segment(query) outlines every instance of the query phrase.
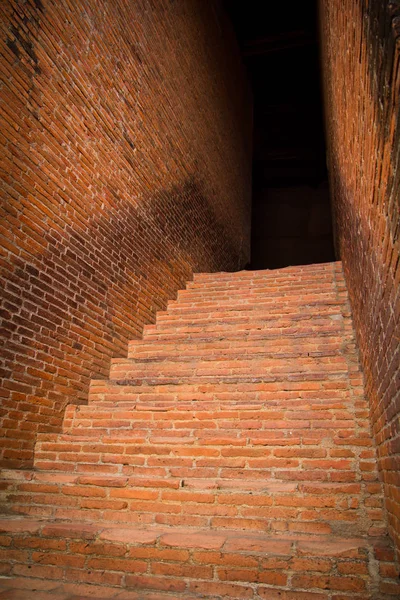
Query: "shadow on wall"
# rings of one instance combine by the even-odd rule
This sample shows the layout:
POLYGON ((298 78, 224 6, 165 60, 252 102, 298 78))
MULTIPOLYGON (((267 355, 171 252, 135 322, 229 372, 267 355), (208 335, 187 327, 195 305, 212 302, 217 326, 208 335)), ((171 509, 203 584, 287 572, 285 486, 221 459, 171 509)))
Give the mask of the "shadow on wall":
POLYGON ((58 216, 65 220, 64 229, 55 225, 43 231, 46 215, 39 213, 27 205, 18 216, 16 209, 8 206, 9 223, 21 228, 20 235, 27 235, 27 226, 18 220, 26 210, 29 222, 29 249, 23 250, 6 265, 5 284, 2 291, 2 327, 4 366, 2 373, 2 464, 17 468, 31 466, 36 432, 59 432, 65 407, 69 403, 86 403, 89 383, 92 377, 107 378, 111 356, 126 355, 128 340, 140 336, 144 324, 153 320, 157 310, 162 309, 192 275, 193 270, 212 270, 223 264, 235 269, 243 258, 238 255, 223 226, 217 223, 204 187, 200 181, 190 178, 181 185, 159 193, 137 206, 121 201, 115 191, 109 189, 110 206, 88 219, 80 219, 66 203, 59 206, 58 216))

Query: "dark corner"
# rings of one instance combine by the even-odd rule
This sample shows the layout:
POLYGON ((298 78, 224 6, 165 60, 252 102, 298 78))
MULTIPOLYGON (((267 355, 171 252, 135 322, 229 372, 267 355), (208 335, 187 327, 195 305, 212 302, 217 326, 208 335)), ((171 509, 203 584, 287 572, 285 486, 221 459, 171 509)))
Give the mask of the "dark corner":
POLYGON ((306 3, 276 3, 272 5, 253 0, 224 0, 224 4, 233 24, 253 90, 254 110, 253 177, 251 269, 277 268, 293 265, 335 261, 332 233, 332 224, 326 163, 318 38, 317 0, 306 3))

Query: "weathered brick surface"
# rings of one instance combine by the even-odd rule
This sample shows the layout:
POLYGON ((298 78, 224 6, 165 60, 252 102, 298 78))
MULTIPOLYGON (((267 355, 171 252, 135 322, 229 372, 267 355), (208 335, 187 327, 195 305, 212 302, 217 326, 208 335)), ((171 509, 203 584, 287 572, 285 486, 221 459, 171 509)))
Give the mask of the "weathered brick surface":
POLYGON ((399 112, 400 74, 400 6, 398 1, 377 0, 373 2, 346 0, 321 0, 321 32, 326 105, 329 166, 336 225, 337 244, 344 267, 365 376, 366 392, 370 406, 373 431, 378 452, 379 468, 383 479, 391 533, 400 552, 400 343, 399 183, 400 179, 399 160, 400 143, 399 112))
POLYGON ((86 402, 90 377, 107 375, 111 356, 125 355, 128 340, 133 339, 196 270, 237 269, 247 261, 249 245, 250 127, 249 103, 238 51, 218 2, 121 1, 101 3, 91 0, 74 2, 5 0, 1 5, 1 98, 0 102, 2 193, 2 351, 5 361, 2 377, 2 462, 12 466, 30 465, 36 432, 58 431, 66 404, 86 402))
POLYGON ((86 590, 88 597, 123 598, 165 598, 149 594, 156 592, 175 592, 174 597, 190 598, 192 593, 200 593, 200 598, 231 599, 288 598, 329 600, 343 598, 366 600, 382 600, 396 597, 400 588, 393 578, 394 562, 387 545, 356 537, 340 540, 322 538, 318 541, 312 536, 284 536, 268 538, 250 533, 232 532, 213 534, 180 529, 179 533, 170 533, 161 527, 151 533, 129 526, 109 528, 106 524, 91 528, 89 535, 87 526, 72 526, 68 523, 54 527, 48 526, 42 521, 24 521, 26 532, 20 527, 16 532, 12 521, 4 519, 0 521, 1 530, 13 536, 3 536, 1 544, 5 554, 0 554, 0 564, 9 566, 0 584, 0 589, 9 590, 9 596, 4 593, 3 598, 12 598, 11 590, 51 590, 53 600, 70 600, 69 593, 86 590), (372 583, 368 565, 371 560, 387 573, 382 576, 380 593, 378 580, 372 583), (96 583, 105 587, 96 588, 96 583))
MULTIPOLYGON (((382 488, 379 480, 346 292, 340 262, 259 273, 199 275, 144 334, 143 340, 130 343, 129 359, 113 361, 109 381, 93 381, 88 406, 69 406, 65 413, 63 433, 40 433, 36 445, 34 470, 4 470, 1 498, 4 517, 0 520, 0 569, 18 583, 29 580, 33 589, 36 579, 57 582, 54 594, 66 599, 72 585, 106 586, 108 597, 156 599, 200 597, 217 600, 286 598, 290 600, 389 600, 399 594, 398 569, 386 528, 382 488), (263 299, 263 303, 248 303, 249 297, 263 299)), ((84 588, 96 597, 98 587, 84 588)))

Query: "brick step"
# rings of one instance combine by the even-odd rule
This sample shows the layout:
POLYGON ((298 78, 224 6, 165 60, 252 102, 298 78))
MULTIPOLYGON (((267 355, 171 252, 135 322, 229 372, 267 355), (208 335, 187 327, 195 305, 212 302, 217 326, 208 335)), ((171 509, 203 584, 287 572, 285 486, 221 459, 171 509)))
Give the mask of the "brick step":
POLYGON ((261 384, 269 382, 279 382, 284 383, 294 381, 304 382, 311 381, 346 381, 348 378, 348 371, 342 370, 335 371, 327 368, 323 369, 317 370, 292 371, 285 373, 273 373, 263 372, 256 374, 246 375, 242 374, 234 375, 222 375, 217 372, 214 374, 199 376, 200 375, 158 376, 145 376, 127 377, 123 379, 115 379, 109 380, 116 385, 127 388, 130 387, 151 388, 167 386, 176 386, 180 385, 189 386, 206 386, 219 385, 223 384, 233 386, 261 384))
MULTIPOLYGON (((137 362, 143 361, 178 360, 185 361, 200 358, 214 361, 235 359, 239 357, 243 360, 248 360, 254 358, 286 358, 330 356, 344 352, 344 345, 342 337, 336 336, 327 336, 322 340, 318 339, 312 340, 308 339, 295 342, 289 338, 277 338, 266 343, 254 342, 245 339, 232 342, 217 339, 212 342, 204 342, 200 341, 196 343, 185 341, 178 343, 171 342, 161 343, 134 340, 129 343, 128 358, 133 359, 137 362)), ((355 352, 355 344, 346 344, 345 352, 355 352)))
POLYGON ((225 307, 200 312, 193 308, 193 314, 186 312, 182 314, 175 314, 172 310, 163 312, 157 315, 157 325, 162 326, 167 324, 176 326, 199 325, 205 325, 210 324, 210 321, 217 323, 230 323, 255 322, 276 321, 280 323, 289 319, 296 323, 297 321, 308 320, 335 319, 340 320, 342 317, 342 311, 340 306, 336 305, 321 311, 312 307, 303 308, 300 310, 294 307, 290 310, 287 308, 279 307, 274 311, 264 309, 247 311, 243 310, 225 310, 225 307))
POLYGON ((292 390, 268 391, 248 393, 203 392, 168 392, 156 394, 136 393, 134 387, 126 388, 122 387, 123 393, 119 395, 112 392, 114 387, 109 384, 97 394, 94 391, 89 406, 78 406, 70 405, 65 411, 64 428, 69 429, 73 427, 115 429, 153 428, 186 430, 191 423, 193 429, 223 430, 237 426, 255 430, 304 428, 304 422, 313 421, 312 429, 350 426, 356 428, 367 427, 368 412, 366 403, 361 399, 355 403, 348 390, 338 389, 292 390))
MULTIPOLYGON (((30 491, 32 494, 37 485, 37 492, 44 493, 44 488, 39 490, 39 486, 46 486, 46 490, 53 485, 59 489, 58 493, 62 493, 62 488, 65 484, 72 485, 88 486, 92 489, 97 486, 103 489, 108 488, 112 489, 117 488, 154 489, 158 490, 173 489, 195 490, 199 491, 218 490, 235 492, 264 493, 271 495, 278 494, 293 493, 296 489, 301 495, 332 496, 340 503, 344 498, 365 494, 366 498, 374 498, 374 502, 366 503, 373 507, 377 508, 382 506, 382 489, 379 483, 367 481, 352 483, 317 481, 283 481, 271 478, 267 479, 248 479, 193 477, 186 478, 178 477, 149 476, 93 473, 87 474, 57 471, 23 470, 14 471, 2 469, 1 473, 2 481, 1 487, 3 500, 8 494, 30 491)), ((304 447, 302 456, 311 456, 315 449, 308 450, 304 447)), ((8 513, 12 507, 8 505, 8 513)))
POLYGON ((102 584, 103 588, 101 597, 106 598, 104 591, 115 590, 132 592, 138 596, 119 596, 123 598, 146 598, 145 591, 153 590, 152 600, 162 599, 161 592, 165 592, 165 598, 188 598, 195 597, 222 599, 275 600, 279 598, 301 600, 359 599, 366 600, 393 598, 399 589, 393 557, 393 550, 386 539, 353 536, 345 538, 333 535, 319 537, 301 534, 265 534, 227 530, 219 531, 178 528, 173 531, 162 527, 112 526, 96 521, 89 523, 75 521, 65 523, 18 518, 0 520, 0 526, 3 554, 1 559, 4 572, 29 586, 33 578, 62 583, 67 593, 72 590, 69 584, 102 584))
POLYGON ((180 317, 177 321, 172 320, 144 326, 144 337, 149 332, 156 330, 162 332, 177 331, 191 331, 195 330, 212 331, 229 331, 229 328, 235 327, 245 331, 256 329, 266 330, 271 329, 272 331, 281 330, 281 336, 287 330, 296 327, 310 330, 310 333, 317 331, 319 327, 325 327, 335 323, 337 327, 341 325, 343 317, 340 311, 336 310, 331 313, 322 316, 317 313, 299 313, 298 311, 293 315, 277 315, 257 313, 254 315, 244 315, 240 312, 235 316, 223 316, 223 313, 219 313, 218 317, 210 318, 201 316, 197 320, 193 319, 180 317))
MULTIPOLYGON (((63 424, 67 428, 80 421, 90 419, 93 427, 102 426, 122 434, 127 426, 130 431, 148 428, 153 435, 155 429, 173 435, 174 430, 183 434, 187 431, 210 435, 224 433, 231 428, 242 432, 246 438, 249 431, 257 432, 278 430, 283 431, 312 431, 353 428, 359 430, 367 425, 368 412, 363 402, 354 412, 340 402, 329 404, 322 400, 306 404, 293 400, 292 406, 288 400, 285 406, 254 404, 248 409, 239 404, 227 403, 221 407, 218 402, 194 403, 196 408, 191 404, 182 403, 182 407, 171 407, 168 401, 162 403, 137 404, 137 411, 133 400, 128 400, 119 402, 97 401, 87 407, 70 405, 63 424), (235 414, 241 413, 243 421, 241 425, 235 414), (115 411, 119 412, 109 418, 105 417, 115 411), (180 418, 175 423, 170 420, 175 417, 180 418), (212 423, 213 419, 210 415, 215 415, 215 424, 212 423), (258 412, 262 419, 255 418, 258 412), (255 423, 259 420, 260 424, 255 423)), ((98 431, 92 435, 98 435, 98 431)))
POLYGON ((298 282, 313 279, 320 282, 326 280, 332 280, 334 276, 342 277, 343 275, 340 262, 331 262, 329 263, 320 263, 292 266, 275 269, 251 270, 211 272, 198 272, 194 273, 193 278, 189 283, 194 284, 199 283, 204 286, 210 283, 237 283, 241 281, 247 282, 258 279, 270 281, 279 280, 289 281, 293 279, 298 282))
POLYGON ((188 478, 184 479, 177 477, 160 477, 130 476, 119 474, 85 474, 57 471, 23 470, 13 470, 1 469, 1 491, 3 499, 6 494, 22 491, 28 491, 24 484, 29 484, 31 491, 35 485, 49 485, 58 486, 61 490, 64 483, 86 486, 86 485, 113 488, 180 489, 205 490, 214 489, 239 491, 266 491, 270 493, 279 493, 291 491, 295 488, 302 491, 306 490, 305 486, 312 486, 312 492, 320 494, 331 493, 338 494, 353 493, 359 491, 360 484, 324 483, 319 482, 303 483, 283 482, 271 479, 265 480, 211 478, 188 478))
MULTIPOLYGON (((222 418, 222 411, 240 411, 244 416, 249 413, 261 410, 278 411, 346 411, 350 408, 347 404, 345 393, 340 390, 342 395, 334 395, 330 402, 324 398, 319 398, 316 393, 308 399, 303 399, 294 392, 288 392, 287 397, 280 400, 278 399, 284 395, 284 391, 271 396, 273 399, 255 399, 244 401, 236 398, 220 400, 211 398, 207 399, 181 400, 177 403, 169 399, 169 394, 159 394, 160 398, 153 394, 125 394, 127 400, 123 400, 124 396, 115 401, 111 399, 94 400, 88 405, 79 405, 79 411, 124 411, 126 416, 126 412, 135 410, 140 411, 160 412, 173 411, 194 411, 198 413, 216 413, 216 418, 222 418)), ((351 411, 352 415, 359 421, 369 416, 365 402, 357 402, 351 411)), ((69 405, 66 409, 64 426, 70 427, 70 418, 88 417, 88 412, 77 413, 74 405, 69 405)), ((318 412, 314 412, 316 419, 324 418, 318 412)))
POLYGON ((255 377, 274 376, 281 377, 311 373, 324 372, 327 377, 348 373, 348 366, 346 360, 343 356, 337 354, 332 356, 312 357, 308 356, 292 358, 280 357, 263 359, 254 357, 234 360, 205 361, 193 358, 186 361, 156 361, 140 362, 130 359, 121 358, 112 360, 110 370, 110 380, 117 380, 151 378, 170 378, 179 379, 196 378, 200 381, 205 377, 231 377, 236 376, 255 377))
POLYGON ((343 281, 343 275, 332 263, 328 265, 307 265, 308 269, 301 267, 297 267, 271 270, 249 271, 241 271, 229 273, 224 272, 206 273, 195 273, 192 281, 188 282, 188 287, 193 288, 199 287, 203 289, 226 287, 233 287, 236 289, 241 286, 251 287, 252 285, 263 284, 271 285, 276 284, 287 285, 292 284, 306 287, 311 285, 314 289, 325 283, 331 284, 336 278, 341 284, 343 281))
POLYGON ((279 299, 262 296, 253 299, 248 296, 232 300, 232 296, 222 300, 213 297, 209 299, 191 299, 187 297, 169 302, 166 310, 157 312, 157 318, 163 319, 169 315, 171 319, 184 318, 204 318, 204 316, 212 313, 214 318, 219 319, 221 312, 224 317, 238 317, 242 315, 248 317, 254 317, 268 315, 274 318, 295 315, 311 315, 315 314, 326 315, 340 313, 346 316, 349 309, 345 299, 339 301, 335 295, 332 299, 303 302, 301 297, 295 296, 291 299, 283 297, 279 299))
POLYGON ((258 431, 238 432, 234 430, 204 433, 197 430, 150 430, 146 428, 119 432, 109 435, 98 429, 94 435, 92 429, 77 429, 71 434, 41 434, 38 441, 34 464, 38 469, 63 471, 73 473, 94 473, 183 478, 263 479, 272 477, 276 480, 289 481, 327 481, 336 482, 375 481, 377 477, 375 459, 368 432, 356 433, 354 427, 337 431, 325 429, 305 429, 262 432, 258 431))
POLYGON ((191 420, 194 412, 196 420, 206 420, 215 419, 221 428, 221 422, 236 419, 240 413, 242 419, 247 420, 257 419, 262 410, 264 415, 268 413, 269 418, 282 414, 289 416, 289 420, 297 420, 301 414, 301 420, 312 418, 318 420, 335 419, 339 420, 353 419, 359 428, 362 422, 368 415, 365 403, 359 403, 349 406, 347 400, 342 397, 329 401, 323 398, 301 399, 294 395, 290 397, 281 401, 273 400, 256 400, 244 403, 239 400, 228 400, 224 401, 214 400, 183 400, 177 404, 170 400, 163 400, 151 399, 147 400, 117 401, 100 400, 94 401, 87 405, 69 405, 66 410, 64 420, 64 427, 69 428, 80 419, 107 420, 104 424, 110 427, 110 419, 116 422, 121 420, 132 419, 157 423, 170 420, 171 416, 178 413, 180 421, 191 420), (142 415, 147 412, 152 414, 148 417, 142 415))
POLYGON ((285 267, 274 269, 247 270, 235 271, 205 272, 199 272, 194 274, 194 281, 205 283, 210 280, 216 279, 217 281, 243 279, 250 279, 259 277, 264 279, 278 277, 282 276, 286 279, 293 277, 298 280, 306 275, 316 276, 319 282, 325 278, 331 278, 335 275, 343 277, 341 261, 334 261, 325 263, 317 263, 285 267))
POLYGON ((337 305, 321 310, 310 306, 301 310, 294 308, 290 311, 281 307, 274 311, 264 309, 260 310, 226 310, 225 307, 208 309, 209 310, 197 311, 196 307, 192 308, 192 312, 176 313, 172 310, 170 310, 157 314, 157 326, 164 326, 166 325, 179 327, 188 325, 193 326, 210 324, 210 321, 217 323, 224 323, 228 324, 232 323, 255 322, 273 322, 277 321, 279 327, 289 319, 296 323, 297 321, 310 320, 314 323, 315 321, 323 319, 333 319, 338 320, 342 319, 342 309, 337 305))
POLYGON ((189 281, 185 289, 179 290, 178 294, 186 295, 186 293, 191 293, 196 294, 200 293, 208 294, 212 293, 216 295, 220 293, 225 294, 231 292, 239 294, 245 290, 249 290, 249 292, 258 294, 260 289, 264 291, 268 288, 272 293, 291 294, 294 290, 306 295, 330 293, 344 287, 343 281, 336 281, 332 276, 320 277, 315 275, 301 278, 297 277, 262 277, 246 280, 220 280, 216 279, 202 282, 195 280, 189 281))
POLYGON ((194 280, 205 281, 215 278, 218 280, 224 279, 247 278, 257 277, 258 276, 263 277, 283 275, 287 276, 296 275, 297 278, 307 273, 318 273, 320 278, 327 274, 331 276, 334 272, 338 271, 341 272, 341 261, 332 261, 334 262, 318 263, 283 267, 275 269, 256 269, 258 270, 245 269, 238 271, 225 271, 203 272, 198 272, 194 273, 194 280))
POLYGON ((300 313, 304 310, 314 308, 316 312, 319 307, 335 306, 348 310, 346 293, 338 292, 336 288, 332 288, 320 291, 308 291, 303 288, 292 288, 284 290, 279 287, 275 290, 268 287, 250 289, 243 287, 243 289, 212 290, 194 289, 187 288, 179 291, 176 299, 168 302, 168 308, 175 309, 181 307, 185 309, 191 306, 210 307, 216 310, 224 310, 226 305, 232 310, 241 311, 244 307, 251 311, 251 305, 256 312, 263 306, 267 312, 270 308, 279 314, 279 309, 292 311, 297 305, 300 313))
POLYGON ((68 452, 67 448, 73 445, 82 445, 82 449, 75 452, 84 452, 83 445, 102 447, 102 453, 111 454, 113 446, 118 446, 118 450, 129 455, 128 447, 135 451, 144 445, 151 445, 146 454, 153 448, 155 455, 162 452, 157 446, 175 446, 173 453, 192 453, 200 457, 202 448, 205 456, 214 448, 213 452, 225 450, 222 456, 226 455, 241 457, 252 456, 250 449, 266 447, 270 449, 274 447, 311 445, 324 443, 328 447, 350 447, 355 446, 372 447, 366 430, 359 431, 355 423, 347 420, 339 421, 337 429, 326 421, 310 426, 310 421, 304 420, 295 427, 287 427, 280 421, 270 421, 271 429, 257 430, 243 426, 240 430, 236 427, 222 430, 190 428, 190 424, 181 428, 168 428, 158 427, 151 428, 148 421, 138 421, 138 428, 124 430, 114 429, 109 435, 106 430, 97 429, 94 433, 90 433, 90 428, 77 428, 64 434, 53 434, 47 433, 39 434, 36 458, 44 451, 43 444, 48 444, 45 451, 51 453, 50 447, 53 443, 60 444, 60 452, 68 452), (68 442, 63 450, 64 442, 68 442), (178 446, 184 444, 184 448, 178 446))
POLYGON ((138 444, 146 444, 179 445, 179 443, 196 447, 204 445, 218 447, 232 446, 240 448, 251 448, 260 446, 315 444, 324 440, 338 444, 371 446, 369 442, 362 445, 361 441, 367 437, 355 432, 354 422, 342 421, 340 430, 335 432, 333 427, 324 422, 310 429, 309 421, 304 420, 295 427, 289 429, 277 420, 280 429, 271 424, 271 429, 257 430, 243 427, 239 432, 237 427, 223 430, 190 428, 190 424, 185 428, 166 428, 161 425, 157 428, 157 423, 152 429, 148 421, 138 421, 138 427, 134 429, 113 429, 109 435, 106 429, 99 428, 91 434, 90 428, 76 428, 64 434, 38 434, 38 452, 42 442, 53 441, 50 436, 56 436, 65 441, 66 436, 71 436, 71 443, 85 442, 94 444, 93 436, 97 438, 96 442, 112 445, 116 444, 131 445, 136 448, 138 444))
POLYGON ((239 305, 243 302, 247 303, 252 300, 255 304, 262 303, 272 304, 272 300, 278 308, 280 304, 284 305, 293 306, 297 304, 301 307, 308 305, 319 304, 323 304, 326 302, 333 302, 340 306, 347 300, 346 295, 339 293, 335 285, 330 285, 320 290, 312 288, 303 285, 299 286, 295 286, 288 285, 287 287, 279 286, 274 287, 265 283, 256 287, 248 287, 248 286, 225 288, 207 288, 203 287, 195 288, 189 286, 179 291, 175 302, 185 305, 191 302, 209 302, 223 306, 225 302, 229 304, 235 301, 239 305))
POLYGON ((194 300, 190 303, 190 297, 187 295, 178 300, 171 300, 168 304, 167 310, 157 312, 157 319, 164 318, 166 314, 176 319, 181 315, 197 318, 201 315, 213 313, 217 319, 222 312, 227 316, 244 315, 253 316, 259 313, 275 315, 285 315, 297 313, 316 313, 323 314, 340 311, 347 312, 347 303, 343 300, 340 302, 336 296, 329 300, 302 301, 302 295, 290 297, 282 297, 278 300, 272 296, 261 296, 253 299, 248 296, 244 296, 240 299, 230 297, 230 299, 223 302, 215 298, 208 300, 194 300))
POLYGON ((281 402, 264 400, 248 402, 244 399, 221 402, 217 400, 211 401, 182 401, 178 403, 163 401, 134 401, 130 406, 126 407, 114 404, 108 409, 98 403, 78 406, 71 404, 66 409, 64 423, 64 427, 73 425, 71 420, 89 419, 93 420, 93 426, 97 426, 95 421, 102 421, 111 428, 124 427, 132 421, 147 421, 149 425, 158 424, 165 421, 168 428, 174 426, 172 421, 181 422, 186 421, 207 423, 211 421, 215 423, 214 429, 226 429, 228 423, 239 423, 246 420, 246 427, 250 425, 254 429, 263 429, 262 425, 256 426, 257 421, 266 425, 268 421, 275 421, 279 419, 286 419, 289 423, 294 420, 312 420, 320 421, 333 420, 337 421, 354 420, 357 413, 353 403, 314 397, 306 400, 299 398, 288 398, 281 402))
POLYGON ((299 313, 311 311, 317 312, 321 309, 322 314, 330 309, 339 309, 348 312, 347 295, 333 291, 318 293, 304 293, 300 291, 296 292, 292 290, 291 294, 276 292, 266 289, 251 292, 242 291, 220 292, 206 292, 198 290, 186 290, 179 292, 176 300, 169 301, 166 309, 160 312, 162 316, 167 312, 173 315, 195 314, 197 308, 202 312, 230 312, 246 312, 251 315, 260 312, 269 312, 276 315, 295 312, 296 306, 299 313))
POLYGON ((326 380, 322 373, 320 376, 287 379, 266 381, 240 381, 233 383, 219 381, 210 383, 185 383, 158 385, 121 385, 120 382, 107 380, 92 380, 90 385, 89 404, 104 404, 108 406, 126 406, 131 407, 134 402, 142 403, 157 402, 173 403, 190 402, 223 402, 228 407, 235 403, 243 405, 273 400, 277 402, 296 399, 310 399, 341 400, 350 398, 357 399, 356 409, 361 407, 364 411, 367 406, 363 398, 362 377, 359 371, 349 371, 348 377, 326 380))
MULTIPOLYGON (((225 427, 215 428, 209 425, 207 420, 202 427, 182 419, 177 426, 166 421, 151 421, 132 418, 127 423, 133 427, 118 427, 118 421, 114 425, 100 418, 96 419, 91 415, 80 420, 71 419, 67 422, 71 426, 65 430, 65 434, 53 435, 69 435, 73 439, 87 438, 93 446, 93 437, 100 438, 110 447, 107 452, 105 444, 102 452, 108 454, 113 453, 112 446, 116 446, 124 453, 122 446, 128 445, 147 454, 153 449, 156 456, 167 453, 202 457, 201 451, 204 450, 203 456, 213 456, 218 457, 222 447, 233 446, 234 450, 224 450, 220 456, 237 456, 237 462, 245 463, 245 457, 259 458, 251 463, 272 462, 271 466, 278 466, 279 460, 268 459, 275 446, 278 450, 275 455, 285 456, 285 452, 279 446, 296 446, 295 450, 291 450, 292 461, 282 460, 284 464, 288 462, 302 465, 295 453, 306 455, 305 450, 297 448, 303 444, 307 446, 324 443, 326 447, 320 449, 316 455, 336 458, 346 452, 337 450, 336 446, 369 446, 368 437, 356 430, 366 421, 337 420, 333 425, 327 418, 310 427, 310 422, 304 419, 299 422, 295 420, 289 421, 287 425, 277 418, 263 423, 263 428, 254 427, 254 422, 249 420, 239 427, 236 422, 222 421, 225 427), (180 441, 187 446, 183 449, 175 450, 180 441), (150 444, 151 448, 145 450, 137 445, 150 444), (255 447, 262 448, 268 447, 268 451, 264 449, 256 451, 255 447), (154 444, 168 447, 167 448, 153 447, 154 444), (168 446, 175 446, 174 451, 168 446), (215 447, 211 452, 210 446, 215 447)), ((337 461, 338 467, 351 462, 358 452, 347 450, 346 460, 337 461)), ((41 438, 52 434, 41 434, 41 438)), ((207 462, 219 462, 211 459, 207 462)), ((291 454, 287 450, 286 457, 291 454)))
POLYGON ((201 306, 207 303, 217 309, 223 309, 225 305, 231 306, 232 309, 236 303, 236 310, 241 310, 243 306, 248 308, 251 302, 256 310, 261 306, 265 305, 266 309, 271 308, 275 310, 281 308, 291 310, 297 305, 301 311, 314 306, 316 310, 319 306, 323 307, 331 305, 346 308, 347 294, 338 293, 337 289, 331 288, 322 291, 306 290, 302 287, 297 289, 293 288, 285 290, 279 288, 273 289, 268 286, 249 289, 243 286, 243 289, 221 289, 217 290, 193 289, 187 288, 178 292, 177 299, 168 303, 168 307, 178 307, 187 308, 192 304, 201 306))
POLYGON ((266 341, 280 339, 294 340, 301 339, 309 339, 313 344, 317 339, 322 340, 327 336, 335 336, 343 334, 342 326, 340 322, 334 321, 329 321, 329 323, 314 325, 289 325, 283 329, 278 327, 261 327, 257 328, 247 327, 245 323, 234 327, 231 325, 225 326, 221 325, 217 328, 213 329, 211 324, 208 328, 195 328, 182 330, 178 331, 173 328, 163 330, 158 329, 156 325, 147 325, 143 337, 144 342, 150 342, 150 341, 162 343, 174 341, 179 342, 189 341, 190 342, 213 342, 217 340, 228 341, 240 340, 257 341, 261 340, 266 341))
POLYGON ((3 512, 26 515, 43 518, 97 520, 104 522, 135 523, 150 525, 220 528, 256 531, 281 531, 311 533, 318 535, 346 531, 348 535, 366 535, 371 532, 376 534, 376 521, 380 519, 381 509, 376 506, 383 502, 380 493, 369 493, 380 487, 375 484, 361 482, 355 483, 282 482, 271 479, 259 480, 239 481, 239 487, 223 479, 179 479, 103 476, 51 472, 37 474, 21 481, 11 480, 6 491, 2 495, 3 512))
POLYGON ((283 436, 287 431, 298 432, 308 431, 314 435, 323 431, 325 436, 329 437, 329 430, 340 430, 343 436, 345 431, 355 431, 366 424, 367 413, 354 411, 353 407, 340 403, 329 403, 321 401, 311 403, 297 400, 293 404, 264 406, 263 404, 250 406, 228 406, 223 408, 216 402, 200 407, 196 403, 184 403, 182 407, 156 403, 149 404, 145 403, 122 406, 105 407, 98 404, 86 406, 70 406, 66 412, 64 422, 64 431, 76 435, 88 434, 95 435, 120 435, 139 434, 146 430, 149 434, 148 438, 182 436, 200 441, 211 436, 223 435, 228 431, 236 430, 237 437, 249 439, 251 432, 264 436, 263 432, 280 432, 283 436))

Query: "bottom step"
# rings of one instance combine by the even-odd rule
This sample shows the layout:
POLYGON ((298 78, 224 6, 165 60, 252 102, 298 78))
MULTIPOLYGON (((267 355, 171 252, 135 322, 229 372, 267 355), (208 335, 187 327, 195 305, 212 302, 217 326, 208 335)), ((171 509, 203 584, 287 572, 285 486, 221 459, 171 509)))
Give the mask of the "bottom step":
POLYGON ((387 539, 349 538, 330 536, 248 534, 237 531, 186 530, 179 528, 149 528, 81 522, 71 523, 4 517, 0 522, 0 567, 1 577, 0 598, 22 600, 31 597, 22 592, 9 592, 9 590, 43 590, 34 598, 60 600, 80 600, 84 597, 126 600, 165 600, 175 598, 294 600, 379 600, 399 598, 400 590, 393 551, 387 539))

